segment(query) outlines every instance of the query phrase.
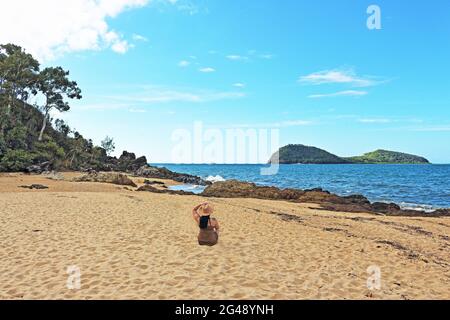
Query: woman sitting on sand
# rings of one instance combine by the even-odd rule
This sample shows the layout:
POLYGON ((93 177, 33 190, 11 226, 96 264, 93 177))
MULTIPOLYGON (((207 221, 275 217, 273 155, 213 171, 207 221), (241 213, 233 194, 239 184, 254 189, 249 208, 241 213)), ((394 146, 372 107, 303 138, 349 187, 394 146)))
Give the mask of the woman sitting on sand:
POLYGON ((212 205, 208 203, 203 203, 197 206, 192 210, 193 217, 200 229, 198 237, 198 241, 200 245, 213 246, 217 244, 219 235, 218 236, 219 226, 218 222, 215 218, 211 218, 211 214, 215 211, 212 205))

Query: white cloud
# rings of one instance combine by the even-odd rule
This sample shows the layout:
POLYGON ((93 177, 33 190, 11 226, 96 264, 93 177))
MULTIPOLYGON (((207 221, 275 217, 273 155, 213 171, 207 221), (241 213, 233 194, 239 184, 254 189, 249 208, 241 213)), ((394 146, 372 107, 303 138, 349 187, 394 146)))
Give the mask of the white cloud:
POLYGON ((263 54, 259 56, 260 58, 265 59, 270 59, 274 58, 274 55, 272 54, 263 54))
POLYGON ((237 124, 231 125, 231 127, 240 128, 274 128, 291 127, 306 126, 314 124, 314 122, 313 121, 305 120, 288 120, 284 121, 275 122, 267 123, 263 123, 241 124, 237 124))
POLYGON ((203 73, 211 73, 217 71, 213 68, 209 67, 204 67, 206 68, 200 68, 199 71, 203 73))
POLYGON ((144 36, 137 34, 133 34, 133 37, 132 35, 133 40, 137 41, 148 42, 148 38, 147 38, 144 36))
POLYGON ((115 52, 123 53, 130 48, 128 42, 121 37, 117 31, 111 30, 106 20, 116 17, 125 10, 145 6, 150 0, 74 0, 62 2, 58 0, 42 0, 38 1, 24 0, 2 1, 0 13, 0 35, 0 43, 12 42, 22 46, 41 60, 48 60, 65 53, 87 50, 99 50, 105 48, 112 48, 115 52))
POLYGON ((125 54, 133 45, 130 45, 127 41, 123 40, 119 41, 116 41, 111 47, 112 50, 117 53, 121 54, 125 54))
POLYGON ((356 120, 361 123, 389 123, 393 121, 391 119, 383 118, 363 118, 356 120))
POLYGON ((246 85, 243 83, 234 83, 233 86, 239 88, 244 88, 246 85))
POLYGON ((276 124, 277 126, 282 127, 302 126, 311 125, 312 123, 312 121, 302 120, 290 120, 286 121, 283 121, 276 124))
POLYGON ((249 50, 248 51, 248 55, 253 56, 251 57, 256 57, 256 58, 269 60, 274 58, 275 56, 274 54, 268 53, 258 53, 258 51, 253 49, 249 50))
POLYGON ((323 98, 330 97, 349 96, 354 96, 354 97, 367 95, 368 93, 367 91, 347 90, 348 91, 343 91, 327 94, 316 94, 310 95, 307 97, 312 98, 323 98))
POLYGON ((200 8, 197 6, 191 3, 184 3, 186 4, 181 4, 177 6, 178 10, 183 11, 189 14, 190 15, 194 15, 199 13, 200 12, 200 8))
POLYGON ((356 87, 365 87, 372 86, 378 83, 372 79, 357 76, 352 70, 326 70, 299 77, 299 82, 303 82, 313 84, 313 85, 328 84, 334 83, 335 84, 349 84, 356 87))
POLYGON ((135 94, 131 93, 122 95, 104 96, 101 100, 112 100, 111 106, 126 106, 140 104, 155 104, 159 103, 182 102, 199 103, 230 99, 236 99, 245 97, 245 94, 241 92, 222 92, 206 90, 189 90, 177 89, 161 86, 142 86, 139 91, 140 92, 135 94))
POLYGON ((186 67, 190 65, 190 62, 185 60, 183 60, 179 62, 178 65, 180 67, 186 67))
POLYGON ((225 57, 227 58, 227 59, 236 61, 243 60, 248 60, 248 57, 243 56, 239 55, 229 55, 225 57))

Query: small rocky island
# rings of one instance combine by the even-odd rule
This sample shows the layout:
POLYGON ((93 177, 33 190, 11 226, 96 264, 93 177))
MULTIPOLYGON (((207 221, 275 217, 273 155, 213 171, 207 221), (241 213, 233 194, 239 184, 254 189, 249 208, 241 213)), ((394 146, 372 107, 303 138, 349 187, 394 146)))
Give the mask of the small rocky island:
POLYGON ((281 148, 273 155, 269 161, 269 163, 275 163, 278 157, 279 164, 428 164, 430 163, 426 158, 410 154, 392 151, 382 150, 375 150, 377 151, 367 153, 361 156, 349 157, 340 157, 321 149, 315 147, 298 144, 291 144, 281 148))

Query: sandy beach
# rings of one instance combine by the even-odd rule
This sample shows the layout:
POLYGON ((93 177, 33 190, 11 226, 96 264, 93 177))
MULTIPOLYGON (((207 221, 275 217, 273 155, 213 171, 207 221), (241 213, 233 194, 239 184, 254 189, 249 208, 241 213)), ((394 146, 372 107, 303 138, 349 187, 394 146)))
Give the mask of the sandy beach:
MULTIPOLYGON (((142 192, 136 192, 133 188, 103 183, 70 182, 78 173, 63 173, 64 181, 51 180, 42 175, 0 174, 0 299, 450 299, 450 218, 392 217, 361 213, 330 212, 317 209, 318 205, 251 199, 221 199, 142 192), (198 228, 191 218, 192 206, 205 201, 213 203, 222 228, 219 243, 214 247, 200 247, 197 242, 198 228), (368 270, 371 266, 381 271, 381 289, 372 291, 367 288, 368 270), (68 267, 80 270, 80 289, 68 288, 68 267), (46 185, 48 190, 29 190, 18 187, 34 183, 46 185)), ((133 178, 137 185, 142 185, 142 179, 133 178)))

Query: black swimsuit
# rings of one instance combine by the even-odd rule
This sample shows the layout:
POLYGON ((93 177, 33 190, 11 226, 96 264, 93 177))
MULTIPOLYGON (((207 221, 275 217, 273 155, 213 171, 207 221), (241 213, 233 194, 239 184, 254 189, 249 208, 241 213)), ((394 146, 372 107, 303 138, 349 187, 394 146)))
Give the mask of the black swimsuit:
POLYGON ((212 226, 210 222, 211 221, 210 216, 202 216, 199 223, 200 231, 198 237, 199 246, 200 245, 213 246, 217 244, 218 240, 218 234, 212 226))

